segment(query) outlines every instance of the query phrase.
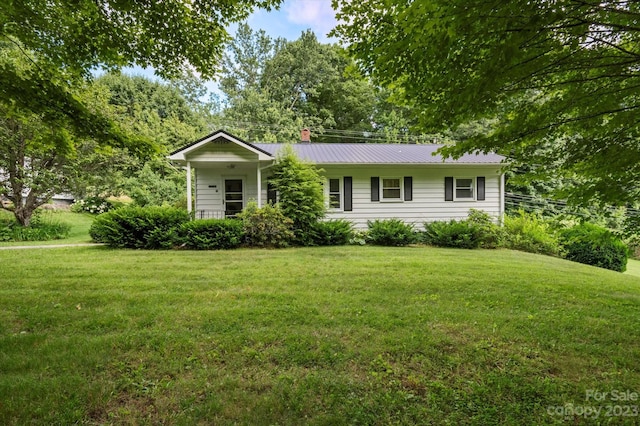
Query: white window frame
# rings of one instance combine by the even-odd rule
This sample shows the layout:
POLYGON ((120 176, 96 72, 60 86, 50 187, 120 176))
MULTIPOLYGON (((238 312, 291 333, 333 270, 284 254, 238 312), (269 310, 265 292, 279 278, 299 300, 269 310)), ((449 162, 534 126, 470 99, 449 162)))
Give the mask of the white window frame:
POLYGON ((453 188, 453 201, 476 201, 477 193, 477 183, 475 177, 454 177, 453 188), (472 197, 458 197, 457 194, 458 184, 457 186, 458 180, 471 180, 471 185, 472 197))
POLYGON ((404 178, 400 176, 387 176, 385 177, 380 177, 380 181, 379 185, 380 187, 379 192, 380 196, 379 198, 381 202, 404 202, 404 178), (399 182, 399 198, 388 198, 384 197, 384 188, 385 190, 384 183, 385 179, 397 179, 399 182))
POLYGON ((344 196, 343 179, 338 177, 328 177, 326 184, 326 194, 327 204, 329 209, 335 211, 342 211, 344 206, 343 200, 344 196), (337 180, 339 187, 339 192, 337 193, 339 196, 339 207, 331 207, 331 194, 336 194, 335 192, 331 192, 331 180, 337 180))

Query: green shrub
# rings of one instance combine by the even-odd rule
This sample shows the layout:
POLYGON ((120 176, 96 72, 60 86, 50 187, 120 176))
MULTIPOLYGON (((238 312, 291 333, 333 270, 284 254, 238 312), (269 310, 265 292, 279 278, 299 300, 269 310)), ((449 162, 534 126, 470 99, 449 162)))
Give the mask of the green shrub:
POLYGON ((543 254, 555 256, 561 255, 561 246, 557 235, 548 222, 544 220, 538 215, 520 210, 514 215, 505 215, 503 223, 503 234, 502 243, 503 247, 527 252, 543 254))
POLYGON ((488 213, 484 211, 476 209, 470 209, 466 221, 476 228, 478 239, 479 237, 480 242, 479 246, 482 248, 493 249, 501 246, 504 232, 502 228, 497 224, 496 224, 488 213))
POLYGON ((243 223, 235 219, 206 219, 204 220, 195 220, 183 224, 180 229, 180 240, 185 248, 199 250, 226 249, 230 249, 238 247, 243 241, 243 223))
POLYGON ((446 247, 472 249, 480 247, 482 239, 481 231, 479 226, 467 220, 452 220, 448 221, 438 221, 425 224, 424 243, 441 247, 446 247))
POLYGON ((172 248, 179 240, 178 228, 189 221, 189 215, 187 211, 182 209, 159 207, 123 207, 97 216, 89 231, 93 241, 105 243, 112 247, 123 248, 154 249, 165 249, 172 248))
POLYGON ((258 208, 256 202, 249 202, 247 206, 237 217, 242 221, 244 233, 244 242, 247 246, 256 247, 270 247, 277 248, 286 247, 290 245, 294 239, 293 222, 290 218, 286 217, 278 205, 275 206, 268 204, 261 208, 258 208))
POLYGON ((467 219, 461 220, 440 221, 428 223, 425 223, 425 231, 423 235, 423 241, 427 244, 444 247, 472 249, 480 247, 493 249, 501 246, 503 235, 502 229, 494 222, 489 214, 481 210, 474 209, 470 209, 467 219))
POLYGON ((373 243, 371 244, 386 246, 404 246, 416 242, 417 238, 413 225, 404 223, 404 222, 398 219, 387 219, 385 220, 380 220, 368 221, 368 228, 367 241, 373 243))
POLYGON ((562 244, 566 252, 565 258, 573 261, 621 272, 625 272, 628 255, 628 248, 620 239, 607 229, 588 223, 584 223, 562 231, 561 236, 562 244))
POLYGON ((286 146, 278 154, 277 162, 273 169, 270 181, 278 193, 278 203, 284 215, 292 220, 296 243, 302 245, 313 245, 313 229, 316 224, 325 214, 323 179, 315 165, 301 161, 290 146, 286 146))
POLYGON ((316 222, 312 230, 314 244, 320 246, 347 245, 353 236, 353 226, 350 221, 343 219, 337 219, 333 220, 316 222))
POLYGON ((362 246, 367 244, 366 243, 368 239, 368 231, 364 230, 355 230, 352 232, 352 236, 348 242, 348 244, 353 245, 358 245, 362 246))

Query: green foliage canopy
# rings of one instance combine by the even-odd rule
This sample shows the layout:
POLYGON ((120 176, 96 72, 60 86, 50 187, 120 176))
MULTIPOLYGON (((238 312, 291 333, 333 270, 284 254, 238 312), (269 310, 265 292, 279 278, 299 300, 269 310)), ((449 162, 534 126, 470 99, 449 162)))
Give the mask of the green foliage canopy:
POLYGON ((34 51, 59 68, 69 69, 87 75, 94 67, 116 67, 138 65, 142 67, 152 67, 163 77, 178 77, 186 67, 191 66, 208 78, 217 70, 224 43, 229 39, 226 28, 229 24, 246 19, 255 7, 269 9, 280 4, 280 0, 237 0, 222 2, 215 0, 188 1, 178 0, 156 2, 108 0, 86 0, 74 1, 64 0, 44 3, 38 0, 5 0, 0 11, 0 36, 4 38, 11 37, 20 41, 27 50, 34 51))
POLYGON ((619 203, 637 198, 640 191, 640 122, 636 119, 640 106, 640 3, 623 1, 546 0, 497 2, 474 0, 383 1, 361 2, 334 0, 343 22, 335 31, 349 46, 364 69, 382 83, 395 89, 402 102, 414 109, 420 129, 440 130, 474 120, 493 118, 494 127, 487 135, 468 138, 445 151, 455 155, 474 150, 495 151, 534 162, 558 161, 556 172, 581 176, 585 179, 574 191, 575 196, 619 203), (539 153, 537 146, 547 143, 546 149, 539 153))

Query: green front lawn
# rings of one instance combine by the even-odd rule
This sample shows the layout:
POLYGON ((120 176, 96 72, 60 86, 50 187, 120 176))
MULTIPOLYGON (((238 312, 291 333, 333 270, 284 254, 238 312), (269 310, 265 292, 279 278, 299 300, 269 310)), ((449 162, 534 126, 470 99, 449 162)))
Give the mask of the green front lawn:
POLYGON ((640 277, 640 260, 634 259, 628 259, 627 268, 626 273, 639 277, 640 277))
MULTIPOLYGON (((352 247, 212 252, 111 250, 102 247, 0 251, 0 424, 286 424, 544 424, 566 421, 582 423, 581 416, 560 416, 568 405, 598 407, 610 405, 639 405, 635 402, 587 399, 587 392, 640 392, 640 278, 552 258, 511 251, 450 250, 421 247, 400 248, 352 247)), ((603 421, 634 422, 638 417, 599 418, 603 421)))

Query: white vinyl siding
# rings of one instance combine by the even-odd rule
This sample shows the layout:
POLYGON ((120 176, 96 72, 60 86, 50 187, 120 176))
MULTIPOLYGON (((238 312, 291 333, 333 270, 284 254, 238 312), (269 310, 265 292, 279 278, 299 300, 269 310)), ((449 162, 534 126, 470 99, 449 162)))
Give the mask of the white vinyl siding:
MULTIPOLYGON (((497 220, 500 214, 500 169, 495 166, 384 166, 376 167, 319 165, 325 170, 324 175, 329 179, 338 179, 340 186, 340 209, 329 209, 327 219, 343 218, 349 220, 359 229, 366 229, 368 220, 396 218, 415 225, 416 229, 422 230, 424 222, 466 218, 470 208, 484 210, 497 220), (485 200, 459 199, 454 202, 444 201, 445 181, 446 176, 485 176, 485 200), (380 176, 380 191, 382 191, 384 178, 398 176, 402 187, 406 176, 412 176, 412 201, 404 202, 381 202, 371 201, 371 178, 375 176, 380 176), (344 176, 351 176, 352 195, 351 199, 352 211, 344 211, 344 176)), ((212 210, 223 211, 224 178, 243 178, 245 185, 245 203, 257 199, 257 186, 255 164, 247 167, 231 170, 219 168, 197 168, 195 175, 196 199, 196 210, 212 210)), ((267 169, 262 175, 262 205, 267 203, 267 178, 269 174, 267 169)), ((329 185, 325 185, 325 193, 329 199, 329 185)), ((477 191, 477 181, 474 177, 474 196, 477 191)), ((404 198, 402 189, 399 194, 404 198)))
POLYGON ((338 211, 328 211, 327 219, 345 218, 353 222, 357 229, 366 229, 368 220, 396 218, 415 225, 417 229, 422 230, 424 222, 466 218, 470 208, 484 210, 497 220, 500 214, 500 169, 495 166, 450 166, 435 167, 425 166, 369 167, 353 166, 342 168, 329 165, 321 165, 328 175, 334 176, 340 174, 352 176, 352 196, 353 210, 348 212, 338 211), (383 176, 412 176, 412 201, 400 203, 371 201, 371 176, 380 176, 380 189, 383 184, 383 176), (485 201, 476 201, 472 199, 459 200, 454 203, 444 201, 445 186, 444 181, 446 176, 485 176, 485 201))
MULTIPOLYGON (((196 188, 195 210, 220 211, 225 211, 223 200, 225 179, 242 179, 244 186, 244 207, 248 201, 257 199, 257 178, 255 170, 223 170, 217 169, 199 168, 196 172, 195 184, 196 188)), ((266 182, 263 181, 263 203, 266 203, 266 182)))
POLYGON ((212 142, 190 153, 188 158, 192 163, 201 162, 252 162, 257 161, 258 155, 237 144, 229 142, 212 142))

